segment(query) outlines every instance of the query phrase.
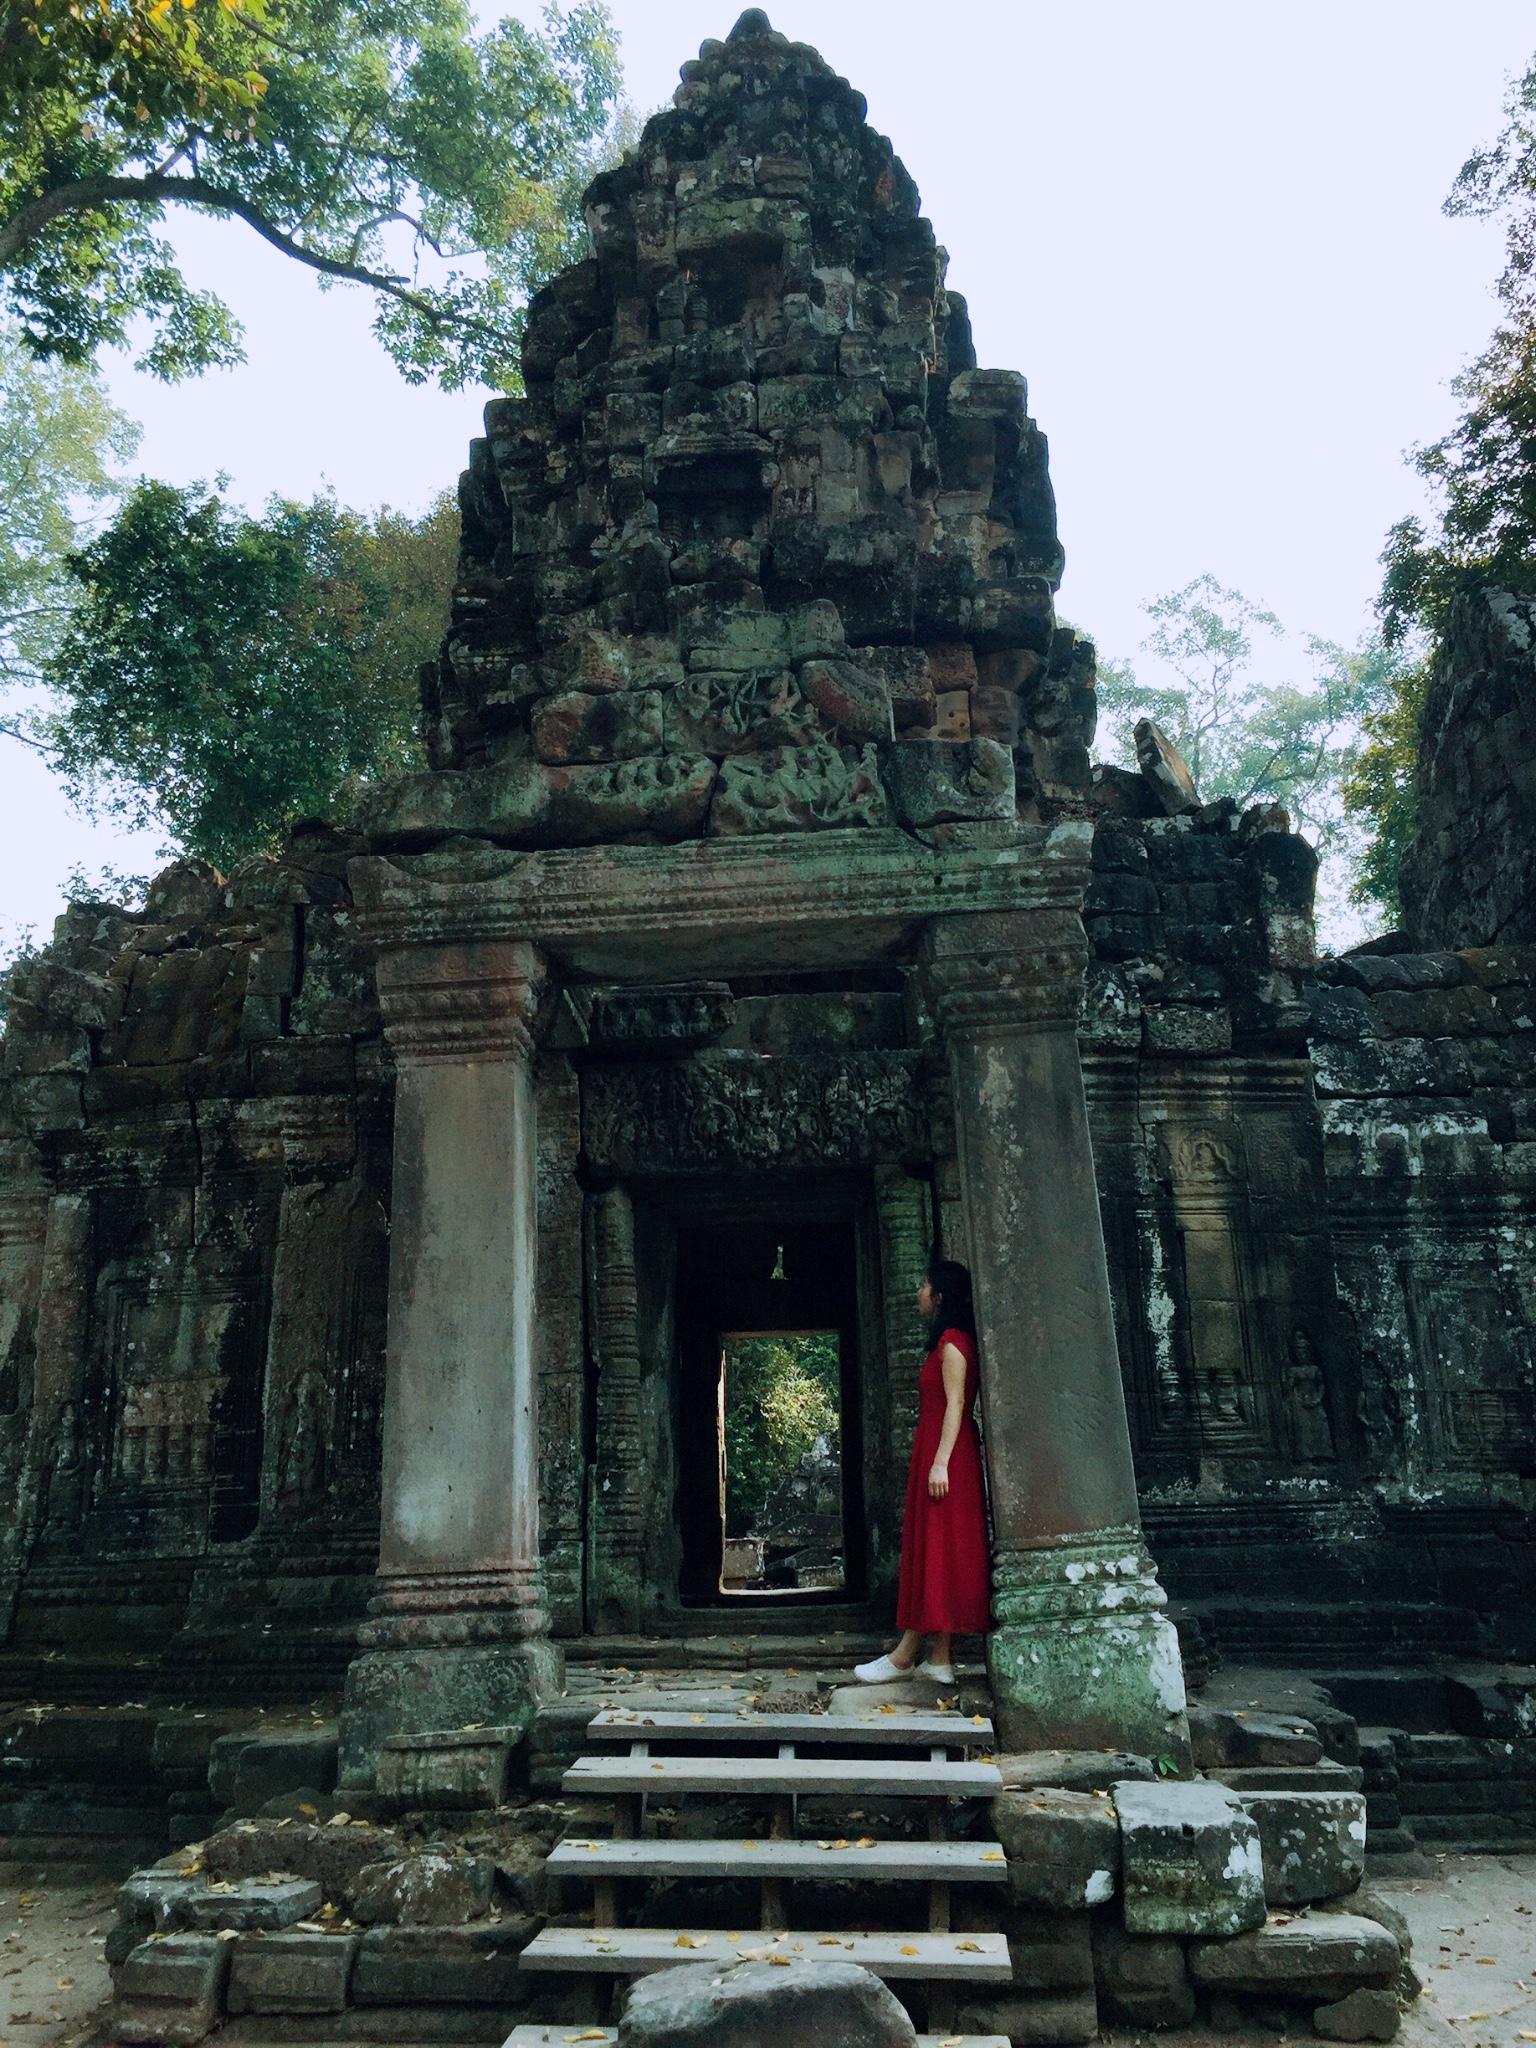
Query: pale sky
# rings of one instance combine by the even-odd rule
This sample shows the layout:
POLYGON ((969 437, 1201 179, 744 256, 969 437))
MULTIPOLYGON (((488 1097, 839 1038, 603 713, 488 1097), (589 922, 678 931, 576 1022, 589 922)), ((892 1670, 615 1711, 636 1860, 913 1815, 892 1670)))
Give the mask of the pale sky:
MULTIPOLYGON (((774 26, 813 43, 867 96, 871 121, 893 140, 950 255, 949 282, 968 297, 981 362, 1026 372, 1033 413, 1048 435, 1067 566, 1060 607, 1109 653, 1133 657, 1146 629, 1140 604, 1207 571, 1278 613, 1288 627, 1352 644, 1370 625, 1385 530, 1422 499, 1404 452, 1443 431, 1456 411, 1448 380, 1489 334, 1502 239, 1495 225, 1443 219, 1439 207, 1464 157, 1497 130, 1504 91, 1536 50, 1536 17, 1514 0, 1297 0, 1282 9, 1239 0, 961 1, 943 10, 905 0, 779 0, 774 26)), ((366 294, 329 290, 235 224, 182 223, 175 230, 192 281, 225 295, 246 327, 249 364, 168 391, 116 360, 107 364, 116 401, 146 426, 138 465, 175 483, 228 471, 234 497, 254 508, 272 491, 303 498, 328 482, 346 503, 418 509, 458 475, 485 396, 406 386, 370 335, 366 294)), ((156 844, 83 823, 39 764, 0 740, 0 944, 29 924, 45 935, 71 866, 152 869, 156 844)), ((703 0, 613 0, 632 104, 646 112, 665 102, 702 37, 726 35, 738 10, 703 0)))

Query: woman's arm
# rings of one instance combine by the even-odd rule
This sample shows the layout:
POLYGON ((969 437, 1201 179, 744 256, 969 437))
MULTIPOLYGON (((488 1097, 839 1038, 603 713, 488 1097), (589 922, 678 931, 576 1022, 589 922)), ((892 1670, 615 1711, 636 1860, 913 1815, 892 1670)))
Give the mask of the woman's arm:
POLYGON ((943 1499, 949 1491, 948 1467, 950 1456, 961 1429, 967 1372, 966 1360, 955 1345, 946 1342, 941 1355, 941 1369, 946 1399, 946 1411, 939 1442, 928 1480, 928 1490, 932 1498, 943 1499))

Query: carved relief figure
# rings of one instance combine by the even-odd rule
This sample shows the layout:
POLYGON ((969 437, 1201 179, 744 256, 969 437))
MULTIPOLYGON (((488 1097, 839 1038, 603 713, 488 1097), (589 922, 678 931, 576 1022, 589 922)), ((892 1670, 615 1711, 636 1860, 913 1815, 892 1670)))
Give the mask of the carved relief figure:
POLYGON ((1328 1416, 1324 1376, 1310 1335, 1303 1327, 1293 1328, 1289 1344, 1289 1362, 1284 1384, 1296 1457, 1305 1462, 1332 1460, 1336 1455, 1331 1424, 1328 1416))
POLYGON ((324 1476, 328 1403, 326 1387, 317 1371, 307 1368, 293 1385, 284 1415, 278 1453, 277 1496, 286 1505, 296 1505, 310 1501, 321 1491, 324 1476))

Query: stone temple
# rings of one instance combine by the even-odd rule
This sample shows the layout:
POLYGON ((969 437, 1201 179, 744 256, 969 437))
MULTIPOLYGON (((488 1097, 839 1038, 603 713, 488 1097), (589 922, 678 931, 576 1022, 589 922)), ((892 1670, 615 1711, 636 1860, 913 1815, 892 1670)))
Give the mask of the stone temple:
MULTIPOLYGON (((1356 1719, 1397 1724, 1407 1683, 1464 1685, 1422 1725, 1480 1739, 1509 1666, 1536 1658, 1531 1521, 1536 1463, 1536 953, 1506 903, 1486 926, 1474 891, 1409 936, 1320 959, 1310 919, 1316 856, 1276 806, 1205 802, 1148 727, 1141 774, 1094 765, 1094 649, 1054 616, 1062 563, 1044 441, 1017 371, 985 367, 912 181, 848 83, 754 12, 685 67, 675 103, 586 195, 593 253, 536 295, 523 340, 524 396, 492 401, 462 482, 462 571, 443 653, 421 681, 427 769, 373 788, 349 829, 301 822, 277 858, 168 869, 140 911, 76 902, 12 984, 0 1099, 0 1696, 52 1708, 316 1709, 339 1719, 339 1786, 366 1800, 388 1743, 485 1725, 553 1751, 582 1673, 792 1670, 835 1683, 890 1625, 922 1333, 912 1300, 935 1247, 975 1272, 995 1568, 995 1629, 967 1658, 987 1675, 1000 1752, 1117 1750, 1190 1767, 1186 1693, 1222 1664, 1308 1671, 1356 1719), (810 1332, 835 1340, 841 1574, 776 1586, 729 1578, 722 1499, 721 1344, 733 1333, 810 1332)), ((1485 655, 1531 706, 1530 633, 1485 655)), ((0 1841, 53 1838, 25 1801, 0 1806, 0 1841)), ((1536 1767, 1493 1804, 1536 1829, 1536 1767)), ((187 1840, 213 1808, 167 1769, 187 1840)))

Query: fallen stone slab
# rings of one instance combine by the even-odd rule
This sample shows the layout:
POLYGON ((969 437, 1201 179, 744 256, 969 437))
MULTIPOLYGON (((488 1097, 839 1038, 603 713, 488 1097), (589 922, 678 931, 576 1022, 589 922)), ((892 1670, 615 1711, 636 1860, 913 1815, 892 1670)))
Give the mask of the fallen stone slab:
POLYGON ((217 1932, 230 1928, 241 1932, 281 1930, 313 1915, 325 1901, 321 1886, 312 1880, 274 1871, 258 1877, 213 1881, 178 1897, 171 1908, 180 1927, 217 1932))
POLYGON ((219 1737, 211 1746, 208 1776, 209 1790, 220 1807, 252 1815, 268 1800, 309 1787, 324 1795, 336 1785, 338 1737, 334 1727, 263 1733, 244 1731, 219 1737))
POLYGON ((756 1961, 720 1969, 707 1965, 686 1965, 654 1973, 642 1979, 629 1993, 618 2029, 618 2048, 760 2048, 769 2041, 776 2048, 914 2048, 916 2032, 904 2008, 879 1978, 855 1964, 815 1962, 791 1970, 756 1961))
POLYGON ((1241 1794, 1251 1791, 1357 1791, 1362 1788, 1364 1774, 1360 1765, 1340 1763, 1325 1756, 1311 1766, 1260 1765, 1205 1767, 1206 1778, 1241 1794))
POLYGON ((535 1930, 534 1921, 520 1916, 478 1927, 438 1928, 383 1926, 370 1929, 361 1939, 351 1987, 352 2001, 358 2005, 501 2004, 517 2007, 527 1996, 528 1981, 519 1970, 519 1956, 535 1930))
POLYGON ((109 2039, 138 2048, 185 2048, 204 2039, 221 2016, 233 1945, 214 1934, 174 1933, 141 1942, 113 1972, 114 2002, 107 2030, 109 2039))
POLYGON ((1009 1755, 1000 1755, 995 1758, 1005 1789, 1050 1788, 1080 1792, 1106 1791, 1120 1780, 1152 1781, 1156 1775, 1150 1758, 1120 1751, 1031 1751, 1009 1755))
POLYGON ((1211 1937, 1233 1935, 1262 1925, 1265 1913, 1262 1855, 1257 1828, 1236 1798, 1220 1786, 1199 1781, 1147 1783, 1121 1781, 1113 1790, 1121 1833, 1124 1926, 1131 1933, 1211 1937))
POLYGON ((989 1810, 992 1829, 1008 1858, 1009 1896, 1020 1905, 1062 1911, 1104 1904, 1114 1896, 1120 1861, 1120 1829, 1108 1797, 1050 1788, 1003 1792, 992 1800, 989 1810))
POLYGON ((1102 2017, 1132 2027, 1186 2026, 1195 2015, 1195 1999, 1187 1968, 1183 1943, 1173 1937, 1132 1935, 1106 1918, 1094 1924, 1092 1949, 1095 1986, 1102 2017))
POLYGON ((368 1867, 360 1873, 353 1892, 352 1917, 364 1925, 455 1926, 488 1912, 494 1868, 490 1862, 476 1857, 455 1857, 427 1852, 368 1867))
POLYGON ((1399 2030, 1401 2015, 1395 1995, 1391 1990, 1363 1987, 1348 1994, 1341 2000, 1316 2008, 1313 2014, 1313 2029, 1325 2039, 1346 2042, 1372 2041, 1385 2042, 1392 2040, 1399 2030))
POLYGON ((1188 1708, 1193 1756, 1197 1769, 1228 1766, 1307 1766, 1317 1763, 1323 1754, 1323 1744, 1313 1723, 1300 1717, 1255 1710, 1212 1707, 1197 1704, 1188 1708))
POLYGON ((1386 1928, 1397 1940, 1401 1954, 1406 1959, 1411 1955, 1413 1946, 1411 1931, 1405 1917, 1397 1905, 1390 1897, 1371 1887, 1363 1887, 1353 1894, 1333 1900, 1319 1902, 1311 1909, 1314 1914, 1345 1912, 1373 1921, 1386 1928))
POLYGON ((843 1715, 869 1714, 887 1706, 914 1711, 932 1712, 941 1700, 952 1701, 960 1690, 958 1683, 946 1687, 929 1680, 914 1676, 910 1679, 875 1685, 856 1684, 835 1687, 831 1692, 828 1703, 828 1714, 843 1715))
POLYGON ((493 1728, 394 1735, 386 1738, 379 1756, 378 1785, 382 1795, 415 1808, 462 1810, 495 1808, 505 1797, 509 1757, 521 1734, 516 1728, 493 1728))
POLYGON ((957 2029, 963 2033, 994 2033, 1006 2035, 1014 2048, 1076 2048, 1097 2038, 1099 2021, 1095 1996, 1092 1987, 1077 1991, 1028 1993, 1019 1992, 982 2003, 965 2003, 957 2013, 957 2029))
POLYGON ((210 1836, 202 1848, 209 1878, 235 1880, 257 1876, 277 1866, 319 1883, 326 1900, 349 1912, 360 1873, 369 1866, 396 1860, 402 1851, 401 1838, 393 1829, 360 1822, 350 1817, 337 1821, 283 1825, 259 1821, 241 1821, 210 1836))
POLYGON ((290 1930, 268 1936, 245 1936, 235 1943, 226 2000, 230 2014, 332 2013, 345 2010, 352 1971, 361 1937, 355 1934, 326 1934, 290 1930))
POLYGON ((1286 1792, 1242 1793, 1242 1804, 1258 1827, 1263 1861, 1265 1897, 1269 1906, 1308 1903, 1354 1892, 1365 1875, 1366 1819, 1364 1796, 1357 1792, 1286 1792))
POLYGON ((1190 1943, 1187 1962, 1195 1983, 1224 1991, 1339 2000, 1361 1986, 1386 1989, 1395 1977, 1401 1960, 1397 1940, 1384 1926, 1356 1915, 1335 1913, 1271 1922, 1227 1940, 1198 1940, 1190 1943))

